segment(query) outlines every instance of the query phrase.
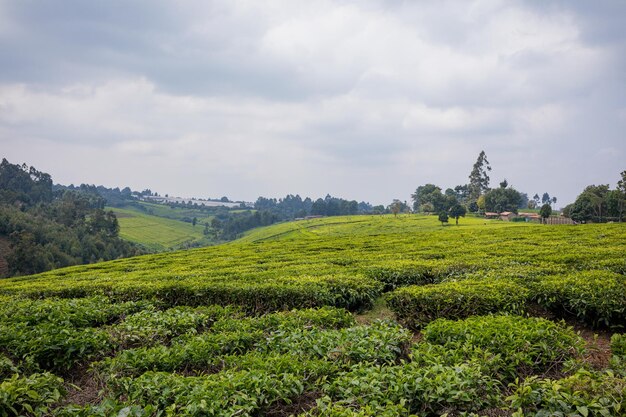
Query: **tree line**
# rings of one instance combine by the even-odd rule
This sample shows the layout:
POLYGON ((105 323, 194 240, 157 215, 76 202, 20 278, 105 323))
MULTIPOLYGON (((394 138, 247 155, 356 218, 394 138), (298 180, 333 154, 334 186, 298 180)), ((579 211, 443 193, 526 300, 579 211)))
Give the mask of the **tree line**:
POLYGON ((505 178, 497 187, 491 189, 489 173, 492 169, 485 152, 481 151, 468 177, 469 181, 467 184, 461 184, 443 191, 441 187, 433 184, 426 184, 419 186, 411 196, 413 203, 413 211, 429 214, 437 214, 439 219, 443 224, 448 222, 449 218, 454 218, 458 226, 459 217, 464 217, 468 212, 475 213, 498 213, 509 212, 517 214, 519 209, 524 208, 534 209, 539 207, 539 201, 543 203, 540 212, 543 217, 548 217, 552 211, 552 204, 556 204, 556 197, 551 197, 545 192, 541 201, 536 193, 531 201, 527 194, 519 191, 512 187, 505 178))
POLYGON ((563 214, 578 222, 594 222, 623 221, 626 210, 626 170, 621 172, 620 177, 615 189, 611 189, 608 184, 594 185, 588 185, 577 198, 575 202, 564 207, 563 214))
POLYGON ((9 266, 5 274, 11 276, 37 273, 60 267, 120 258, 142 253, 140 249, 118 237, 119 225, 113 212, 104 210, 105 200, 99 196, 72 190, 54 188, 51 176, 25 164, 12 164, 4 158, 0 164, 0 238, 9 242, 9 251, 0 255, 9 266))

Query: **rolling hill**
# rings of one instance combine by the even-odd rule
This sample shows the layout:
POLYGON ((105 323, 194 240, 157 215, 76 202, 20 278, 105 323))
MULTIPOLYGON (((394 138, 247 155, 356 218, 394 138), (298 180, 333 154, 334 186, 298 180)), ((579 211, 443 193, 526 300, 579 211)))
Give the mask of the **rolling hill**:
POLYGON ((559 415, 619 415, 626 400, 626 338, 623 334, 626 317, 626 226, 622 224, 544 226, 467 218, 458 226, 443 226, 431 215, 333 217, 285 223, 249 231, 242 239, 221 245, 66 268, 31 276, 0 281, 0 378, 0 404, 18 410, 51 409, 55 415, 211 416, 318 416, 559 415))
MULTIPOLYGON (((190 222, 163 217, 173 210, 166 211, 169 207, 163 208, 157 207, 160 215, 150 214, 146 212, 130 208, 108 208, 116 214, 120 228, 120 237, 131 242, 139 244, 152 251, 161 251, 179 248, 184 245, 196 245, 200 246, 213 243, 210 238, 203 234, 204 223, 211 219, 203 219, 194 226, 190 222)), ((155 203, 149 206, 157 206, 155 203)))

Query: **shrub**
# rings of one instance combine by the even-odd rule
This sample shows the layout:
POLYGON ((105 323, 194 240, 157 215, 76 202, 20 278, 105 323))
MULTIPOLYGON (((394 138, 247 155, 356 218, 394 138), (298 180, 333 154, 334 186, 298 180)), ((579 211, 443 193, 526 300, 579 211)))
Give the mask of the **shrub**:
POLYGON ((626 380, 617 377, 610 372, 594 373, 583 370, 579 370, 576 374, 559 380, 541 379, 533 376, 516 385, 513 394, 507 399, 510 403, 512 409, 516 410, 514 417, 522 417, 526 415, 545 416, 615 416, 622 415, 626 409, 626 380))
POLYGON ((65 393, 63 386, 63 380, 49 373, 44 373, 40 374, 34 374, 28 377, 24 377, 16 374, 0 383, 0 417, 29 415, 37 417, 47 415, 50 410, 51 406, 58 402, 65 393))
POLYGON ((174 337, 182 335, 193 335, 210 328, 215 321, 228 317, 237 316, 237 309, 229 307, 213 306, 194 308, 183 306, 161 311, 150 308, 129 316, 122 322, 109 328, 109 333, 115 344, 125 348, 136 346, 146 346, 165 343, 174 337))
POLYGON ((440 319, 429 324, 423 331, 425 341, 443 346, 445 350, 459 350, 463 352, 482 353, 481 361, 490 356, 484 354, 483 350, 500 357, 498 361, 494 360, 494 365, 499 365, 498 377, 512 380, 518 375, 529 375, 536 372, 542 372, 556 368, 567 360, 579 356, 583 350, 583 340, 572 329, 545 319, 502 315, 495 316, 471 317, 461 321, 455 321, 440 319))
POLYGON ((373 366, 364 364, 353 367, 351 371, 344 373, 325 386, 324 391, 335 402, 353 407, 370 407, 374 409, 402 404, 411 412, 426 416, 467 411, 475 411, 498 404, 500 386, 497 381, 482 373, 476 364, 463 364, 455 366, 434 365, 426 367, 411 363, 398 366, 373 366))
POLYGON ((626 334, 616 334, 618 333, 612 335, 611 340, 611 350, 613 355, 626 357, 626 334))
POLYGON ((560 315, 574 315, 579 319, 593 326, 603 326, 617 328, 624 328, 626 321, 626 276, 606 271, 586 271, 564 276, 549 277, 532 285, 532 298, 545 307, 560 315))
POLYGON ((464 280, 433 285, 404 287, 388 294, 386 298, 389 307, 397 316, 400 321, 412 328, 419 328, 438 318, 460 319, 475 315, 481 315, 498 312, 523 313, 528 294, 528 290, 512 282, 503 280, 498 281, 464 280))

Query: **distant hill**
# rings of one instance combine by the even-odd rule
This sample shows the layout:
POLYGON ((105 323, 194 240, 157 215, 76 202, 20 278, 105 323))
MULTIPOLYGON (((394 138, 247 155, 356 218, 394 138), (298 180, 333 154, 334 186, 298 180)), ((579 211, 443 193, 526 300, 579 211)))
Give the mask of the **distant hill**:
POLYGON ((25 164, 21 165, 12 164, 4 158, 0 164, 0 276, 31 274, 65 266, 90 263, 135 255, 142 253, 140 249, 118 237, 119 226, 115 214, 104 210, 104 199, 96 195, 65 189, 53 189, 52 178, 47 174, 25 164))
POLYGON ((209 230, 206 226, 212 218, 205 216, 196 222, 195 226, 190 222, 164 217, 168 214, 174 218, 177 214, 184 217, 185 213, 179 213, 174 209, 167 206, 160 206, 156 204, 148 204, 155 207, 150 211, 161 215, 151 214, 133 207, 127 208, 112 208, 118 220, 120 227, 119 237, 142 246, 151 251, 161 251, 194 246, 205 246, 215 243, 214 239, 208 234, 209 230))

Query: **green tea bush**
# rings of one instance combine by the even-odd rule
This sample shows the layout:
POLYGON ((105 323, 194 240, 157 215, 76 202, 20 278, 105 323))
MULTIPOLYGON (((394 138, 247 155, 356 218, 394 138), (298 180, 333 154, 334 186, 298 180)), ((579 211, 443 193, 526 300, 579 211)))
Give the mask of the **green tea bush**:
POLYGON ((323 328, 335 329, 352 326, 355 322, 353 315, 343 308, 323 307, 315 309, 302 309, 272 313, 257 317, 235 318, 225 318, 216 322, 213 326, 211 330, 215 332, 239 331, 244 329, 253 330, 261 330, 268 332, 279 330, 294 329, 300 329, 323 328))
POLYGON ((204 377, 185 377, 175 374, 148 372, 135 379, 126 378, 116 381, 115 395, 127 397, 129 403, 143 407, 149 406, 158 413, 165 413, 182 417, 193 416, 248 416, 263 415, 262 410, 280 402, 288 403, 303 393, 305 388, 300 375, 290 373, 276 374, 259 371, 241 371, 233 372, 228 371, 204 377))
POLYGON ((411 262, 401 261, 388 262, 383 264, 370 267, 364 272, 367 276, 385 284, 384 291, 390 291, 400 287, 411 285, 422 285, 439 283, 446 278, 462 275, 472 270, 474 267, 464 263, 453 263, 434 261, 411 262))
POLYGON ((78 362, 101 355, 111 350, 111 345, 108 334, 104 330, 96 328, 75 328, 66 326, 62 324, 48 323, 44 322, 32 327, 24 323, 0 324, 0 345, 14 357, 29 358, 44 370, 65 371, 78 362))
POLYGON ((29 326, 33 326, 43 323, 50 323, 75 328, 93 327, 111 323, 117 321, 123 316, 137 312, 150 306, 150 302, 144 301, 117 303, 104 296, 95 296, 87 298, 63 299, 50 298, 46 299, 18 299, 0 303, 0 323, 23 323, 29 326))
POLYGON ((104 378, 108 378, 108 374, 117 375, 138 375, 147 371, 170 372, 186 370, 210 370, 220 356, 232 354, 242 354, 252 349, 258 341, 263 339, 263 333, 259 331, 253 332, 243 331, 237 332, 219 333, 215 334, 211 333, 200 335, 173 344, 169 347, 161 345, 152 347, 144 347, 124 350, 112 358, 106 358, 102 361, 94 365, 104 378))
POLYGON ((590 372, 580 369, 576 374, 559 380, 541 379, 533 376, 516 385, 513 394, 507 398, 514 412, 513 417, 533 416, 619 416, 624 415, 626 408, 626 379, 619 378, 610 372, 590 372))
POLYGON ((154 308, 145 309, 129 316, 122 322, 109 328, 109 333, 114 343, 124 348, 140 346, 147 346, 166 343, 172 338, 183 335, 193 335, 204 331, 211 327, 215 322, 221 319, 240 316, 236 308, 230 307, 212 306, 195 308, 183 306, 173 308, 163 311, 159 311, 154 308))
POLYGON ((318 405, 314 408, 297 416, 298 417, 418 417, 411 413, 401 404, 395 405, 390 405, 371 407, 373 406, 356 407, 333 402, 327 397, 318 402, 318 405))
POLYGON ((0 417, 19 416, 33 416, 37 417, 47 415, 51 409, 53 405, 59 401, 65 393, 62 379, 50 373, 44 373, 40 374, 35 374, 25 377, 16 374, 0 383, 0 417))
POLYGON ((373 409, 402 404, 411 412, 424 416, 437 416, 443 413, 455 413, 476 411, 499 404, 500 384, 494 379, 482 373, 476 364, 463 364, 456 366, 435 365, 426 367, 410 363, 398 366, 374 366, 363 364, 355 366, 348 372, 343 373, 324 387, 324 392, 336 403, 353 407, 369 407, 373 409))
POLYGON ((396 362, 405 355, 411 336, 410 332, 395 323, 384 321, 378 321, 369 326, 358 326, 336 330, 313 329, 309 331, 303 330, 295 330, 288 332, 276 332, 269 335, 260 347, 261 351, 298 354, 308 357, 321 358, 348 365, 363 362, 385 364, 391 364, 396 362))
POLYGON ((584 341, 572 329, 545 319, 504 315, 471 317, 460 321, 440 319, 430 323, 423 331, 425 341, 443 346, 447 350, 465 350, 475 348, 487 351, 500 357, 499 364, 498 377, 511 380, 520 375, 528 375, 557 368, 567 360, 580 356, 583 351, 584 341))
POLYGON ((360 362, 383 363, 394 363, 402 356, 408 345, 411 335, 407 330, 393 323, 380 322, 370 326, 358 326, 342 329, 328 329, 314 328, 308 329, 276 327, 273 331, 254 329, 244 325, 238 332, 209 333, 175 341, 170 347, 160 346, 125 350, 115 357, 105 359, 95 366, 105 379, 109 374, 120 375, 139 375, 146 371, 154 371, 169 372, 185 370, 190 371, 217 370, 224 366, 224 356, 241 355, 251 352, 258 352, 266 354, 282 354, 299 355, 303 358, 322 359, 346 365, 360 362))
POLYGON ((0 354, 0 381, 1 381, 19 372, 18 368, 14 364, 9 358, 4 355, 0 354))
POLYGON ((617 333, 612 335, 611 340, 611 350, 613 355, 626 357, 626 334, 619 334, 617 333))
POLYGON ((475 315, 482 315, 491 313, 502 312, 517 314, 524 311, 528 294, 528 290, 521 286, 505 280, 495 281, 471 280, 465 280, 457 282, 449 282, 433 285, 403 287, 391 293, 386 296, 387 304, 401 322, 412 328, 419 328, 438 318, 460 319, 475 315))
POLYGON ((626 276, 606 271, 588 271, 562 276, 550 277, 532 285, 532 298, 541 305, 561 315, 572 315, 593 326, 603 326, 615 328, 624 328, 626 324, 626 276))
POLYGON ((95 367, 100 371, 124 375, 136 375, 146 371, 173 371, 187 369, 199 370, 219 367, 219 359, 224 355, 243 354, 251 350, 267 350, 268 340, 272 339, 271 334, 282 334, 298 330, 308 331, 314 328, 340 328, 354 324, 354 318, 347 310, 328 307, 317 309, 310 309, 273 313, 258 317, 233 318, 226 317, 216 321, 207 333, 197 335, 189 334, 182 335, 174 339, 170 347, 162 345, 123 350, 115 357, 105 359, 95 367))
POLYGON ((95 405, 69 405, 59 408, 54 411, 54 417, 119 417, 123 416, 128 417, 146 417, 158 415, 156 409, 151 406, 141 407, 141 406, 126 404, 113 399, 105 399, 102 403, 95 405))

